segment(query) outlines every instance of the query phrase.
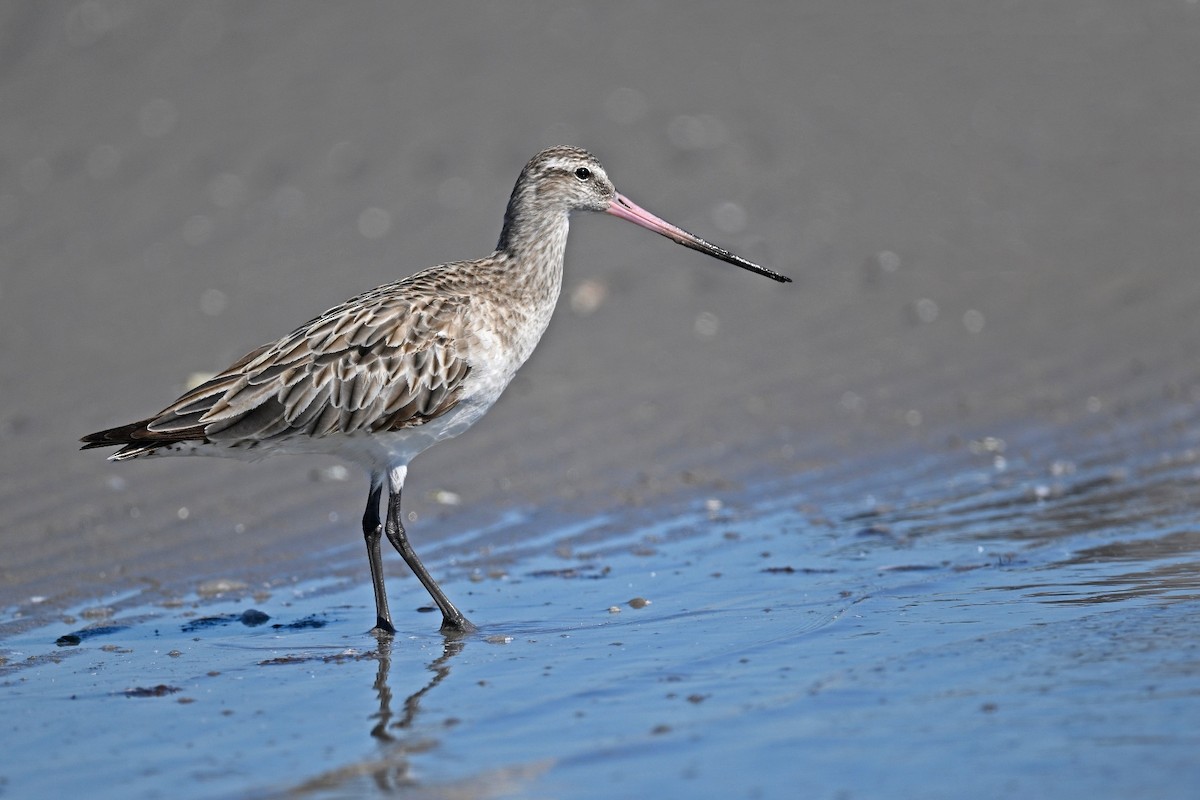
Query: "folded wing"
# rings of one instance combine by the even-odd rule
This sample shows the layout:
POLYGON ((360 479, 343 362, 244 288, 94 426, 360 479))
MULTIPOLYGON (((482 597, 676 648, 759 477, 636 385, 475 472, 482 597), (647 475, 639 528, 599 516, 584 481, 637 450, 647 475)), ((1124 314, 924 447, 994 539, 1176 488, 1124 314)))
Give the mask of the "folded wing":
POLYGON ((470 368, 467 360, 468 334, 464 319, 468 298, 431 293, 416 298, 387 291, 394 287, 383 287, 330 310, 276 342, 257 349, 147 420, 93 434, 83 440, 86 447, 126 445, 114 458, 134 457, 174 443, 191 442, 250 447, 280 437, 345 435, 360 432, 395 431, 418 426, 449 412, 457 403, 470 368))

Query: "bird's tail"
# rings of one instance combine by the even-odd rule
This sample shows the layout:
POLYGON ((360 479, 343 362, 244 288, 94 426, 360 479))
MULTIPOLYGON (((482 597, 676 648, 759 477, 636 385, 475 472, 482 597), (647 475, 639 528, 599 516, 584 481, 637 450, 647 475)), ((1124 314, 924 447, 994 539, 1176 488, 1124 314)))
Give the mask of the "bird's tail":
POLYGON ((159 438, 149 431, 148 426, 152 419, 146 419, 141 421, 96 432, 81 438, 83 450, 102 447, 118 446, 122 448, 108 457, 111 460, 118 461, 151 454, 157 449, 170 443, 159 438))

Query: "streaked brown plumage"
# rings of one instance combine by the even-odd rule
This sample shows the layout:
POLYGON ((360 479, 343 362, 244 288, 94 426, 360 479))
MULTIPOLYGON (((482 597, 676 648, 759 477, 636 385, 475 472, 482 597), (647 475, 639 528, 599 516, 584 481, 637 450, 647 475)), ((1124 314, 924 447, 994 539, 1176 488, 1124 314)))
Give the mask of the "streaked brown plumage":
POLYGON ((496 252, 486 258, 440 265, 358 296, 332 308, 274 343, 258 348, 148 419, 84 436, 84 448, 120 446, 111 461, 163 455, 211 454, 253 459, 275 453, 330 453, 364 466, 372 478, 363 525, 376 599, 376 630, 394 632, 382 575, 380 537, 384 532, 433 597, 443 615, 443 631, 466 631, 473 627, 438 586, 412 550, 400 520, 400 497, 409 461, 432 444, 468 429, 496 400, 533 349, 548 324, 561 287, 564 249, 573 210, 605 211, 715 257, 782 282, 789 279, 729 253, 650 214, 617 193, 593 155, 574 147, 553 147, 538 154, 525 166, 513 190, 496 252), (390 489, 386 525, 380 524, 379 509, 385 475, 390 489))

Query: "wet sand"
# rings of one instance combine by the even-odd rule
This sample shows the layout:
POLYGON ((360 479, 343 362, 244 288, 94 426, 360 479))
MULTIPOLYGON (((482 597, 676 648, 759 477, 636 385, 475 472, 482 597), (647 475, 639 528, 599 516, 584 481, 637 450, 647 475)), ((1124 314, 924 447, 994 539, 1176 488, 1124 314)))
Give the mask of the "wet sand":
MULTIPOLYGON (((570 142, 596 151, 621 191, 660 215, 797 279, 783 288, 608 219, 580 216, 573 225, 563 302, 542 345, 501 402, 468 436, 430 451, 413 464, 406 499, 417 548, 461 589, 473 570, 528 574, 576 527, 589 531, 586 548, 630 548, 622 533, 672 521, 716 500, 744 508, 757 525, 768 497, 850 539, 877 523, 903 564, 930 564, 938 546, 984 531, 991 554, 1062 547, 1055 569, 1090 558, 1145 578, 1131 597, 1194 603, 1197 421, 1200 281, 1196 280, 1200 53, 1194 4, 806 4, 802 9, 665 3, 645 8, 487 5, 467 17, 430 8, 11 3, 0 10, 0 371, 5 401, 0 412, 0 632, 47 641, 78 627, 82 608, 160 609, 226 582, 247 587, 228 613, 314 582, 369 590, 357 527, 366 480, 321 459, 279 459, 251 465, 196 458, 114 466, 75 448, 78 436, 154 412, 180 392, 191 374, 213 371, 346 297, 440 261, 483 255, 493 246, 510 186, 524 161, 542 146, 570 142), (991 491, 1005 489, 1040 506, 986 515, 991 491), (964 480, 980 505, 952 503, 964 480), (887 538, 917 519, 922 536, 887 538)), ((397 558, 388 560, 399 625, 432 632, 397 558)), ((515 619, 499 580, 475 621, 515 619)), ((527 586, 521 599, 533 619, 539 592, 527 586)), ((8 642, 5 667, 22 661, 8 642)))

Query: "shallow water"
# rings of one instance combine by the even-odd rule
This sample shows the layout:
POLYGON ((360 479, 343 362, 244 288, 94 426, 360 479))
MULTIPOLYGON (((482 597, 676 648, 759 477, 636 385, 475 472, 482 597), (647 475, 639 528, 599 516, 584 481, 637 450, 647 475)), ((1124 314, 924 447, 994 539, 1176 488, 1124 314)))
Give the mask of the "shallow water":
MULTIPOLYGON (((94 797, 359 796, 400 792, 431 796, 608 797, 621 793, 747 797, 963 796, 1188 797, 1200 783, 1200 615, 1200 536, 1194 526, 1200 451, 1171 437, 1171 425, 1083 436, 1089 456, 1068 460, 1043 432, 1030 432, 1024 444, 990 439, 938 450, 908 445, 872 462, 820 467, 786 480, 701 499, 672 511, 629 511, 573 523, 520 513, 453 543, 477 555, 434 566, 480 627, 478 634, 450 640, 435 632, 435 616, 400 612, 395 641, 378 641, 363 630, 372 608, 368 582, 325 579, 152 604, 144 593, 112 598, 3 641, 6 763, 0 772, 9 797, 75 792, 94 797), (505 527, 543 533, 485 549, 505 527), (70 769, 40 757, 47 751, 70 752, 70 769)), ((395 609, 422 599, 414 581, 392 579, 395 609)), ((343 547, 333 558, 359 557, 343 547)))

